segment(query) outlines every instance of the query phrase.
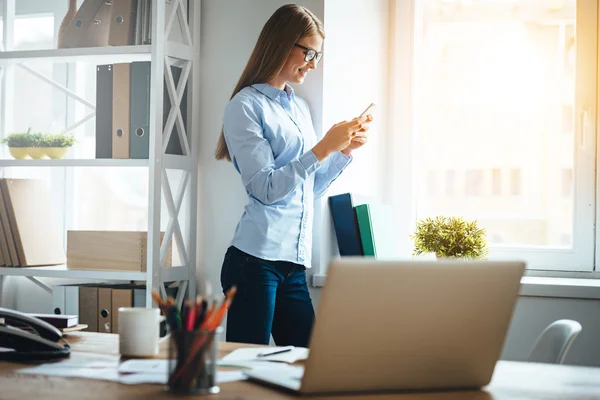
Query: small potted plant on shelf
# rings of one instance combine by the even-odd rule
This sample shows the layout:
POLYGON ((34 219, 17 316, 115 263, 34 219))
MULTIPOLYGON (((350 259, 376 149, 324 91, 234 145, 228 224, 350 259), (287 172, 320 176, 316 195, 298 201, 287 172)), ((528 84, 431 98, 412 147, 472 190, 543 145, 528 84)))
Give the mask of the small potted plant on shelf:
POLYGON ((63 134, 49 134, 47 135, 43 135, 40 141, 40 146, 43 150, 44 154, 48 157, 52 159, 61 159, 65 157, 67 152, 70 147, 74 145, 76 141, 74 137, 69 135, 63 134))
POLYGON ((31 133, 29 129, 27 132, 16 132, 9 135, 1 140, 1 142, 8 145, 10 154, 16 159, 36 158, 36 147, 38 147, 41 134, 37 133, 31 133))
POLYGON ((415 256, 427 253, 434 253, 438 259, 443 258, 483 259, 487 256, 488 252, 485 230, 479 227, 477 221, 468 221, 460 217, 454 217, 438 216, 434 218, 426 218, 418 222, 416 228, 415 232, 411 235, 414 245, 413 255, 415 256))

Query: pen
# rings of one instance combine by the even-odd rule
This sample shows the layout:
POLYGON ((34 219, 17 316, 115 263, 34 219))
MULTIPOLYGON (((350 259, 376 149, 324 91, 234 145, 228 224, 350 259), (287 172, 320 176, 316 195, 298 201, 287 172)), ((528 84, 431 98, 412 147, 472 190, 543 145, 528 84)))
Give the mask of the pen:
POLYGON ((291 351, 294 347, 295 346, 286 346, 288 347, 284 348, 274 351, 265 353, 262 353, 258 354, 258 357, 264 357, 279 354, 291 351))

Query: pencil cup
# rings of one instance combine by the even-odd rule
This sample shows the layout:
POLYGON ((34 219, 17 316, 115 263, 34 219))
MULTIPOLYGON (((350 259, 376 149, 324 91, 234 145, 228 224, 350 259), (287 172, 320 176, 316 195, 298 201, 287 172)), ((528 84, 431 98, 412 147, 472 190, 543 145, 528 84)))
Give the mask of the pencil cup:
POLYGON ((168 377, 167 390, 174 393, 202 395, 219 393, 220 389, 216 383, 218 340, 223 328, 219 327, 213 331, 200 330, 194 331, 172 331, 169 346, 168 377))

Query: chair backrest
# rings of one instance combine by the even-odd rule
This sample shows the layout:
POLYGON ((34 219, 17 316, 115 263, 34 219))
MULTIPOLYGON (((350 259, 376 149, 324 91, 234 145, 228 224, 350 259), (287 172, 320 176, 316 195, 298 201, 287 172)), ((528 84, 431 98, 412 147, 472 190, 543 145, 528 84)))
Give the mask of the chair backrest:
POLYGON ((570 347, 581 331, 582 327, 580 323, 574 320, 562 319, 554 322, 547 327, 538 338, 529 357, 528 361, 532 362, 547 363, 562 364, 570 347))

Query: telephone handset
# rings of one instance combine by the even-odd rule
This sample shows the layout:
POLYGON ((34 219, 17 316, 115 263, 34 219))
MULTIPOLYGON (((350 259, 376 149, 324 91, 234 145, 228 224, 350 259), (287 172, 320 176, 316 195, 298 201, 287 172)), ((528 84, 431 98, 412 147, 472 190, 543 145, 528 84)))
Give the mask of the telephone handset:
POLYGON ((0 360, 20 361, 41 360, 69 356, 70 352, 70 346, 63 337, 62 332, 50 324, 37 318, 22 313, 14 310, 4 308, 0 308, 0 350, 0 360))

